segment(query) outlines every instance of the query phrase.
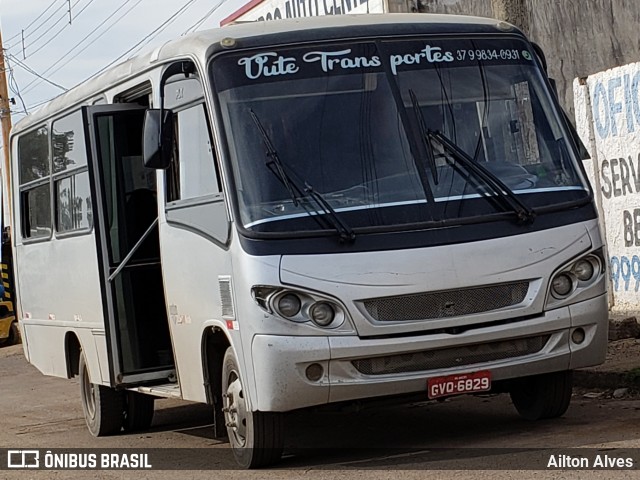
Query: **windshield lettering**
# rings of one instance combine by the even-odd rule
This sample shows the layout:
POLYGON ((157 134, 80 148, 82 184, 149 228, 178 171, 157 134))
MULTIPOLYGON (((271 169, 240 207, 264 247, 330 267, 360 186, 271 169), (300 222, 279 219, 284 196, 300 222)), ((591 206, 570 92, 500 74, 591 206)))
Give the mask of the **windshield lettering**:
MULTIPOLYGON (((246 78, 254 80, 264 77, 274 77, 295 74, 301 72, 301 64, 308 64, 318 63, 323 73, 346 71, 357 69, 379 69, 382 65, 381 58, 377 55, 364 56, 360 55, 352 55, 352 49, 345 49, 337 51, 324 51, 316 50, 303 54, 301 60, 291 56, 282 56, 275 52, 262 52, 249 57, 244 57, 237 60, 238 65, 243 66, 246 78)), ((507 62, 518 62, 521 58, 517 49, 461 49, 447 50, 441 47, 427 44, 419 50, 407 53, 389 53, 388 59, 393 75, 398 75, 399 67, 406 66, 418 66, 422 64, 458 64, 482 61, 507 62)))
POLYGON ((364 68, 377 67, 381 66, 380 58, 377 56, 372 56, 371 58, 361 57, 350 58, 345 56, 351 53, 351 49, 331 52, 319 51, 309 52, 303 56, 303 61, 309 63, 320 62, 323 72, 328 72, 334 69, 334 67, 338 66, 343 69, 364 68), (336 57, 343 57, 341 58, 334 58, 336 57))
POLYGON ((452 52, 442 52, 442 48, 426 45, 424 49, 419 52, 414 54, 396 55, 391 55, 390 60, 391 68, 394 75, 397 75, 397 67, 403 65, 420 64, 423 58, 429 63, 454 62, 454 57, 452 52))
POLYGON ((238 60, 238 65, 245 65, 245 75, 250 79, 257 79, 263 76, 267 77, 272 76, 294 74, 300 70, 296 65, 296 59, 294 58, 281 56, 274 52, 258 53, 250 57, 245 57, 238 60), (269 59, 276 57, 269 65, 269 59))

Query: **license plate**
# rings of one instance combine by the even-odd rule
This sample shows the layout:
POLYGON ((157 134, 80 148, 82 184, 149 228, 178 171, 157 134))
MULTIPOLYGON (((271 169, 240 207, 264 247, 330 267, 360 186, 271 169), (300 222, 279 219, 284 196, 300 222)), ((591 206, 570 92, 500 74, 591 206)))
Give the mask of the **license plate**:
POLYGON ((487 370, 485 371, 479 371, 471 373, 436 377, 428 379, 428 398, 433 399, 447 396, 487 391, 491 389, 491 372, 487 370))

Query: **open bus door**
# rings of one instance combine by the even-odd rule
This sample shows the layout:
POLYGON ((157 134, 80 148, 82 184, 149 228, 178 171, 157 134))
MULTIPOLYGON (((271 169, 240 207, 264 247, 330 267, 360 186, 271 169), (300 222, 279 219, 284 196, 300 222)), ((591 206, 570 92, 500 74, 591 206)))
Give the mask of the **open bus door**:
POLYGON ((141 142, 145 107, 135 104, 113 104, 84 107, 86 136, 91 146, 89 166, 91 179, 92 197, 96 203, 93 208, 104 311, 111 383, 113 387, 175 382, 175 368, 166 308, 160 258, 155 170, 144 167, 141 142))

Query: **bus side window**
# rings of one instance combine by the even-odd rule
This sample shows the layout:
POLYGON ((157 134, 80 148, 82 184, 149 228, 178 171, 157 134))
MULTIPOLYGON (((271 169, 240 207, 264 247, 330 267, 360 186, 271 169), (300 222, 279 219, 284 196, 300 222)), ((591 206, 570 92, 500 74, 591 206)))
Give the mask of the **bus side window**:
POLYGON ((167 171, 167 202, 195 198, 220 193, 221 189, 215 156, 212 144, 205 106, 202 97, 202 86, 195 76, 175 82, 167 83, 165 91, 167 107, 174 111, 174 124, 175 147, 171 165, 167 171))
POLYGON ((20 212, 22 237, 26 239, 42 239, 51 237, 51 204, 50 181, 49 135, 48 128, 43 126, 22 136, 18 140, 19 181, 20 187, 20 212))
POLYGON ((87 165, 86 147, 84 134, 82 114, 80 110, 53 122, 52 128, 53 162, 53 175, 55 206, 55 220, 56 232, 65 233, 82 230, 89 231, 93 225, 93 217, 87 165))

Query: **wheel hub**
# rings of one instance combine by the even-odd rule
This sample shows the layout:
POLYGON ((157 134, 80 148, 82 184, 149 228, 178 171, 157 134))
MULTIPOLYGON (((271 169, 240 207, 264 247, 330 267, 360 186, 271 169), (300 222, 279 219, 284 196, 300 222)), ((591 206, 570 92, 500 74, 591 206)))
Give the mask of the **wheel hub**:
POLYGON ((236 441, 239 446, 244 446, 246 442, 247 409, 242 386, 240 379, 235 374, 233 379, 229 384, 226 393, 223 395, 224 399, 224 406, 223 410, 228 431, 235 437, 236 441))
POLYGON ((95 387, 90 381, 88 376, 85 371, 85 373, 83 376, 82 388, 84 392, 85 401, 85 405, 87 409, 87 412, 90 418, 94 418, 96 409, 96 398, 95 387))

